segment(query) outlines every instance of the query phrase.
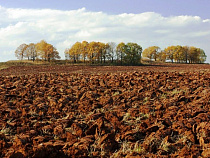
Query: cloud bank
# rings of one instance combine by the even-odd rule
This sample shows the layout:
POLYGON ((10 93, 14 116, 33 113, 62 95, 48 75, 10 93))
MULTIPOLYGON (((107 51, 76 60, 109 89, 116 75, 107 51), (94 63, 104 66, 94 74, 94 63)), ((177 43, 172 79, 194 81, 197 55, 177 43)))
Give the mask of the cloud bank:
POLYGON ((14 52, 19 45, 23 43, 29 44, 30 43, 36 43, 43 39, 52 44, 58 49, 60 55, 64 60, 64 50, 76 42, 85 40, 89 42, 93 41, 110 42, 135 42, 141 45, 143 49, 153 45, 157 45, 163 49, 170 45, 184 45, 195 46, 204 49, 208 57, 206 62, 210 62, 210 19, 203 19, 197 16, 174 16, 166 17, 154 12, 147 12, 139 14, 127 14, 127 13, 115 15, 110 15, 103 12, 94 12, 88 11, 84 8, 76 10, 65 11, 48 9, 21 9, 5 8, 0 6, 0 61, 14 60, 15 58, 14 52))

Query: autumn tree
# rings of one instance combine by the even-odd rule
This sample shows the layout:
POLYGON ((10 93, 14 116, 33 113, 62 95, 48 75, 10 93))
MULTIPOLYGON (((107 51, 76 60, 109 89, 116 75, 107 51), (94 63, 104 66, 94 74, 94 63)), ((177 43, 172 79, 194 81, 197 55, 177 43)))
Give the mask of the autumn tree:
POLYGON ((177 45, 179 46, 170 46, 166 48, 165 47, 166 56, 169 61, 170 58, 171 62, 175 62, 196 63, 204 63, 206 60, 206 55, 203 49, 197 48, 193 46, 183 46, 177 45))
POLYGON ((72 47, 69 49, 69 53, 68 51, 70 59, 74 62, 72 63, 76 63, 76 53, 74 47, 72 47))
POLYGON ((162 50, 158 53, 157 58, 157 60, 163 62, 167 61, 166 60, 166 54, 164 50, 162 50))
POLYGON ((80 42, 76 42, 70 49, 70 56, 72 56, 74 61, 74 63, 79 62, 81 54, 82 54, 82 44, 80 42))
POLYGON ((207 57, 203 49, 194 47, 195 46, 189 46, 191 47, 187 46, 185 46, 183 47, 185 54, 185 60, 186 64, 188 60, 189 63, 204 63, 206 61, 206 57, 207 57))
POLYGON ((83 60, 84 64, 86 59, 87 58, 88 52, 89 43, 87 41, 83 41, 81 44, 81 53, 83 60))
POLYGON ((53 47, 53 53, 50 54, 48 60, 54 60, 61 59, 60 55, 59 54, 59 53, 55 47, 53 47))
POLYGON ((24 58, 25 56, 26 58, 26 50, 28 46, 27 44, 22 44, 16 49, 15 54, 15 55, 18 59, 23 60, 24 58))
POLYGON ((27 56, 28 60, 32 60, 34 62, 36 59, 38 55, 36 49, 36 45, 33 43, 31 43, 27 46, 26 51, 26 58, 27 56))
POLYGON ((126 54, 126 44, 123 42, 122 42, 118 44, 116 48, 117 60, 120 60, 120 63, 122 66, 124 57, 126 54))
POLYGON ((105 64, 106 56, 106 52, 107 54, 106 49, 106 44, 101 42, 98 42, 98 62, 102 63, 103 61, 105 64))
POLYGON ((73 47, 75 52, 76 57, 76 61, 79 62, 80 60, 80 58, 82 54, 82 46, 81 42, 76 42, 73 47))
POLYGON ((152 46, 147 48, 143 51, 142 56, 145 57, 146 57, 150 59, 150 60, 154 59, 156 62, 159 52, 160 52, 160 48, 157 46, 152 46))
POLYGON ((70 60, 75 63, 76 63, 76 57, 74 53, 72 48, 67 49, 65 51, 66 55, 65 56, 70 60))
POLYGON ((99 43, 94 41, 89 43, 88 56, 90 63, 93 63, 91 64, 95 63, 96 59, 100 58, 99 57, 98 52, 99 54, 99 43))
MULTIPOLYGON (((83 43, 77 42, 70 48, 65 50, 65 55, 66 59, 72 59, 74 63, 78 61, 78 59, 82 58, 82 59, 85 64, 86 59, 88 59, 90 63, 105 63, 107 58, 107 53, 109 48, 108 44, 107 44, 100 42, 96 42, 94 41, 89 43, 86 41, 81 42, 83 43)), ((113 51, 112 49, 111 51, 113 51)))
POLYGON ((38 56, 42 58, 43 60, 48 61, 50 62, 51 60, 60 59, 59 53, 58 52, 54 46, 50 44, 43 40, 40 41, 40 42, 36 44, 36 49, 38 56))
POLYGON ((88 53, 89 45, 90 44, 86 41, 81 42, 83 43, 77 42, 71 46, 71 48, 66 49, 64 53, 65 53, 65 55, 66 59, 70 59, 75 63, 80 61, 80 58, 82 58, 85 63, 85 59, 86 60, 88 53))
POLYGON ((142 56, 151 60, 152 60, 152 56, 150 52, 150 47, 149 47, 145 49, 144 50, 142 54, 142 56))
POLYGON ((42 40, 40 42, 36 44, 36 49, 39 57, 44 60, 47 61, 47 49, 48 43, 46 41, 42 40))
POLYGON ((197 48, 193 46, 192 45, 189 49, 188 56, 189 63, 198 63, 199 61, 199 55, 200 51, 199 48, 197 48))
POLYGON ((204 51, 204 50, 199 48, 199 63, 204 63, 205 62, 207 57, 204 51))
POLYGON ((182 49, 183 47, 184 55, 184 62, 187 63, 188 61, 189 47, 190 46, 183 46, 182 49))
POLYGON ((174 48, 173 51, 174 51, 173 54, 173 58, 176 62, 180 62, 179 63, 184 61, 185 59, 185 51, 183 47, 179 45, 172 47, 174 48))
POLYGON ((171 60, 172 64, 174 61, 174 53, 176 50, 176 46, 170 46, 166 48, 165 47, 164 51, 166 54, 166 58, 167 60, 171 60))

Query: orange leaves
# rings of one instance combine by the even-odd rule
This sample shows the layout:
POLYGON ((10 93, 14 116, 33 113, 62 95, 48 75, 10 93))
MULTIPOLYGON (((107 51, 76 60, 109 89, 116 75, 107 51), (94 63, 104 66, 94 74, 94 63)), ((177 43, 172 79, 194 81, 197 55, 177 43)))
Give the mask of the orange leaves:
POLYGON ((47 43, 46 41, 42 40, 40 42, 36 44, 36 49, 38 53, 38 54, 42 59, 46 61, 50 61, 54 59, 60 59, 59 53, 57 51, 55 47, 53 47, 53 45, 47 43))
POLYGON ((161 49, 157 46, 152 46, 147 48, 143 51, 142 56, 150 59, 150 60, 154 59, 156 62, 156 60, 164 62, 167 60, 170 60, 173 64, 173 62, 184 63, 204 63, 206 60, 206 55, 204 51, 202 49, 191 46, 179 46, 181 45, 173 46, 174 45, 166 47, 164 50, 159 50, 161 49))
POLYGON ((160 48, 157 46, 153 46, 146 48, 143 52, 142 54, 144 58, 145 57, 146 57, 150 59, 151 61, 151 59, 155 59, 156 62, 157 58, 157 57, 160 52, 160 48))
POLYGON ((40 41, 40 42, 36 44, 32 43, 28 44, 30 45, 24 44, 22 44, 16 49, 15 54, 17 58, 23 60, 25 58, 29 60, 33 60, 33 61, 37 59, 38 58, 40 58, 46 61, 50 61, 56 59, 60 59, 59 53, 58 52, 54 46, 50 44, 43 40, 40 41))
POLYGON ((90 63, 95 63, 97 60, 98 64, 100 62, 102 62, 102 58, 106 58, 106 45, 104 43, 98 42, 94 42, 94 41, 89 43, 86 41, 81 42, 83 43, 77 42, 69 49, 66 49, 65 54, 67 59, 68 57, 72 62, 77 63, 83 60, 84 63, 87 57, 90 63))
POLYGON ((164 50, 166 54, 167 59, 173 61, 171 62, 177 61, 175 62, 196 63, 204 63, 206 61, 206 57, 205 53, 202 49, 198 48, 197 48, 193 46, 187 47, 189 46, 182 46, 179 45, 175 46, 170 46, 164 49, 164 50))

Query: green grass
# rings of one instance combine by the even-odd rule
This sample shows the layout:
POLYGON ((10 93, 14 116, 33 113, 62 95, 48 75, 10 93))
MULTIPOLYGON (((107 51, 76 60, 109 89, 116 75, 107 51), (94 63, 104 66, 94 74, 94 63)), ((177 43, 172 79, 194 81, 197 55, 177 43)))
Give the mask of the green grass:
POLYGON ((24 61, 9 61, 5 62, 0 62, 0 70, 8 68, 12 66, 16 66, 27 65, 32 65, 32 63, 24 61))
POLYGON ((34 62, 30 60, 9 60, 11 61, 4 62, 0 62, 0 70, 8 68, 14 66, 23 66, 38 65, 65 65, 66 63, 66 61, 64 60, 52 61, 50 62, 38 60, 34 61, 34 62))
POLYGON ((8 66, 1 63, 0 64, 0 70, 8 68, 8 66))

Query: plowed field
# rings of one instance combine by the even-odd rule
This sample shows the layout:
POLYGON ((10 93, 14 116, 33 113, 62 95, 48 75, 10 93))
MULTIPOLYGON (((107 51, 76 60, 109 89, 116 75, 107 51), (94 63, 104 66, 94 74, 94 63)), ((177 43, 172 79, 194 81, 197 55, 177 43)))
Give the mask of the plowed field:
POLYGON ((29 157, 35 158, 54 157, 156 157, 210 157, 210 65, 179 65, 169 64, 167 65, 161 65, 134 67, 111 67, 83 66, 24 66, 12 67, 0 71, 0 157, 12 157, 16 158, 29 157))
POLYGON ((157 72, 175 72, 173 71, 181 72, 185 72, 206 71, 210 71, 210 65, 192 64, 187 65, 185 64, 155 64, 157 65, 143 66, 84 66, 64 65, 55 65, 51 66, 49 65, 45 65, 39 66, 41 65, 23 66, 13 66, 9 68, 1 70, 0 71, 0 75, 6 76, 11 75, 26 75, 30 74, 49 73, 90 73, 94 74, 99 73, 110 73, 123 72, 121 73, 130 72, 135 72, 133 71, 142 72, 154 71, 157 72))

